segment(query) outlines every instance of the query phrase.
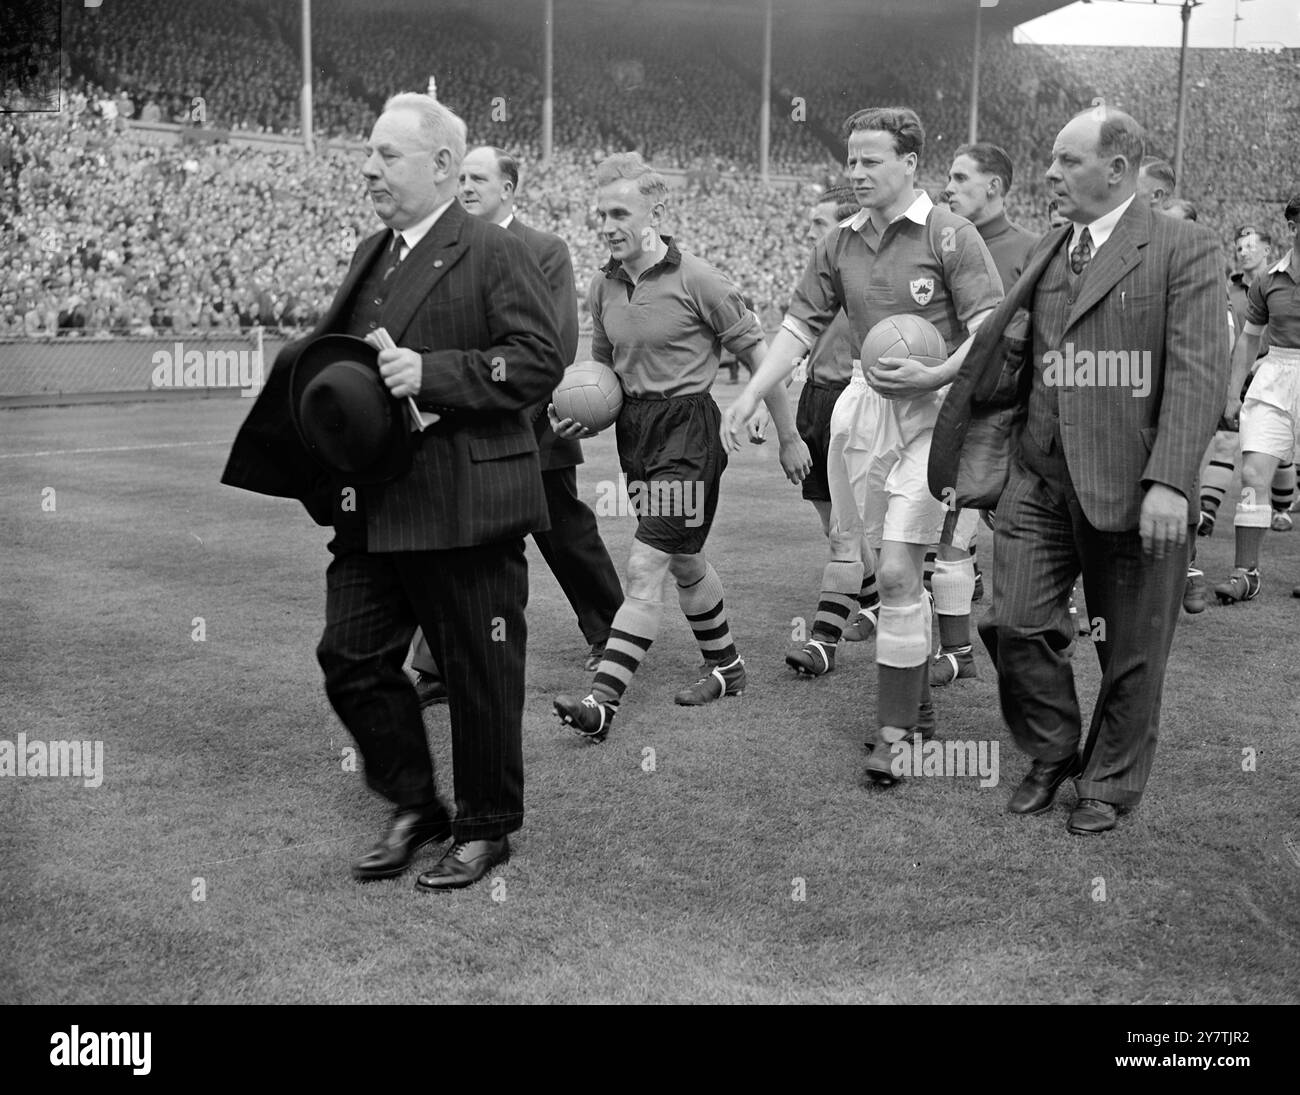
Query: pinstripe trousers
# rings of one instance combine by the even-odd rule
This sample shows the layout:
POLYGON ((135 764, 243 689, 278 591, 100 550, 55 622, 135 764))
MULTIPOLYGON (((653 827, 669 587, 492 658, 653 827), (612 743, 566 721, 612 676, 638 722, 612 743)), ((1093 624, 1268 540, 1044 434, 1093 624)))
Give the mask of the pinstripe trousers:
POLYGON ((997 615, 997 670, 1003 715, 1018 745, 1033 758, 1051 763, 1076 753, 1083 726, 1068 649, 1072 639, 1065 607, 1075 579, 1082 572, 1086 602, 1103 677, 1084 748, 1082 773, 1076 781, 1078 796, 1130 807, 1140 800, 1152 766, 1157 740, 1164 673, 1180 608, 1190 549, 1187 544, 1168 551, 1162 560, 1144 556, 1138 531, 1104 532, 1092 527, 1079 504, 1057 439, 1053 453, 1043 453, 1026 430, 996 513, 993 599, 997 615))
POLYGON ((493 839, 521 828, 523 811, 522 712, 524 697, 528 579, 522 538, 460 549, 383 553, 362 551, 353 536, 342 530, 330 547, 334 555, 327 572, 326 625, 317 650, 329 700, 362 752, 367 785, 402 809, 430 804, 437 798, 435 775, 417 695, 402 667, 417 623, 422 629, 445 676, 449 695, 456 805, 453 834, 456 840, 493 839))

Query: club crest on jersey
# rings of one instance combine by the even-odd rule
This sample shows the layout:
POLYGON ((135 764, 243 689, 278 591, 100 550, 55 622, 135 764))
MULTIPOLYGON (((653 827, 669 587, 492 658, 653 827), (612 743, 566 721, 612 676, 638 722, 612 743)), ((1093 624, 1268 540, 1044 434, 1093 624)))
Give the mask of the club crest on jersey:
POLYGON ((932 277, 912 279, 909 284, 911 296, 917 304, 923 307, 929 303, 934 293, 934 281, 932 277))

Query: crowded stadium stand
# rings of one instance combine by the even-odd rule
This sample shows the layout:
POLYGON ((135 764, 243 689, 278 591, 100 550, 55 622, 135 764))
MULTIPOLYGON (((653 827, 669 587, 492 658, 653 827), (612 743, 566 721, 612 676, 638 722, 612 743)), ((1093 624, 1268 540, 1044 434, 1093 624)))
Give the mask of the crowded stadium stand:
MULTIPOLYGON (((56 110, 0 115, 0 215, 7 244, 0 272, 0 340, 164 336, 183 331, 229 336, 259 328, 308 330, 327 303, 356 242, 376 227, 361 188, 359 148, 386 95, 436 82, 438 95, 466 118, 473 142, 504 145, 525 163, 519 205, 523 218, 568 240, 581 288, 608 256, 594 233, 592 165, 606 153, 633 147, 673 174, 672 229, 683 244, 714 262, 752 296, 766 325, 776 322, 806 258, 802 223, 810 197, 839 176, 839 123, 852 109, 871 103, 900 103, 917 108, 929 132, 920 177, 937 197, 954 149, 966 139, 972 41, 961 19, 928 34, 872 33, 860 19, 844 19, 837 34, 805 23, 796 7, 779 12, 773 61, 770 183, 757 175, 761 22, 717 13, 620 4, 611 34, 609 6, 556 5, 554 156, 541 161, 540 8, 524 4, 514 19, 488 10, 429 5, 436 16, 391 4, 363 10, 336 0, 313 4, 314 156, 300 147, 299 0, 183 2, 179 0, 116 0, 103 8, 65 5, 56 110)), ((994 31, 982 43, 980 138, 1004 145, 1017 167, 1009 214, 1036 231, 1047 226, 1042 171, 1062 120, 1099 98, 1129 111, 1147 127, 1151 153, 1171 158, 1174 138, 1178 50, 1014 46, 1007 31, 994 31)), ((1281 235, 1277 212, 1295 169, 1287 157, 1300 121, 1300 53, 1212 49, 1189 53, 1189 104, 1182 192, 1229 244, 1235 225, 1253 222, 1281 235)))

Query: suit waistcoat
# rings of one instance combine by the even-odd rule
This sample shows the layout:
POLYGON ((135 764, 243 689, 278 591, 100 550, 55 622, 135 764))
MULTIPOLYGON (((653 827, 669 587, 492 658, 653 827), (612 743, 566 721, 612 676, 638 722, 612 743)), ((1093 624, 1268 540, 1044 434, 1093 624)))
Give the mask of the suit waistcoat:
POLYGON ((1063 246, 1058 249, 1037 283, 1033 299, 1033 334, 1032 359, 1033 373, 1025 428, 1031 439, 1044 454, 1053 454, 1056 462, 1063 462, 1064 454, 1061 442, 1057 385, 1044 383, 1047 354, 1052 351, 1060 352, 1071 307, 1079 292, 1084 277, 1074 275, 1069 265, 1068 248, 1063 246))
POLYGON ((384 304, 400 272, 401 265, 397 260, 398 250, 383 248, 372 263, 370 269, 358 284, 344 312, 343 333, 363 338, 378 327, 384 304))

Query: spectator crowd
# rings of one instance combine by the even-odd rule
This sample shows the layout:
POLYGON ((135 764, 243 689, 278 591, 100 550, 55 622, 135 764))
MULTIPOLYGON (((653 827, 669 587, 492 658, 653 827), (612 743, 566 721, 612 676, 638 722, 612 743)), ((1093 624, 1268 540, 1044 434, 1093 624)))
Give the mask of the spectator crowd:
MULTIPOLYGON (((357 241, 379 224, 366 207, 357 148, 253 150, 218 139, 161 141, 139 122, 179 122, 186 136, 298 131, 297 1, 116 0, 99 8, 66 7, 59 112, 0 115, 0 222, 7 242, 0 263, 0 337, 63 337, 310 327, 328 301, 357 241)), ((954 150, 965 138, 971 44, 961 35, 912 43, 893 35, 868 41, 850 25, 838 36, 786 17, 773 53, 772 168, 795 180, 762 185, 757 177, 759 27, 717 15, 675 16, 651 5, 618 11, 618 34, 599 13, 557 20, 555 39, 555 155, 540 162, 540 23, 489 22, 464 9, 428 15, 315 0, 313 29, 315 127, 319 133, 363 139, 386 95, 437 81, 438 94, 466 118, 472 141, 509 147, 525 164, 518 208, 526 220, 569 241, 581 290, 608 257, 595 232, 591 168, 606 153, 634 146, 659 166, 686 169, 686 187, 675 191, 668 218, 679 243, 717 264, 750 295, 768 325, 779 315, 806 259, 803 218, 813 195, 839 175, 834 135, 843 116, 868 102, 904 102, 919 111, 929 134, 920 177, 937 197, 954 150)), ((1147 126, 1151 152, 1171 157, 1176 110, 1177 50, 1022 46, 991 36, 982 44, 981 135, 1009 150, 1018 174, 1007 206, 1013 218, 1038 231, 1047 225, 1042 169, 1061 120, 1100 98, 1129 111, 1147 126)), ((1182 191, 1229 243, 1234 225, 1252 223, 1274 228, 1282 192, 1295 189, 1294 135, 1300 128, 1300 54, 1197 49, 1189 59, 1189 107, 1182 191)))

